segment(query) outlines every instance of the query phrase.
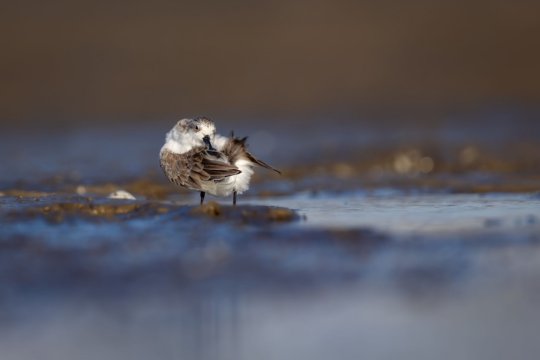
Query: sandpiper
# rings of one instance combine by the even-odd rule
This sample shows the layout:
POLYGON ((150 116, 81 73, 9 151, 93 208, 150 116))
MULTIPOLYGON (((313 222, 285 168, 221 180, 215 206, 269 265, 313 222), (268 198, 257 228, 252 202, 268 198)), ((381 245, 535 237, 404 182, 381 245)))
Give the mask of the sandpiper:
POLYGON ((246 137, 242 138, 237 138, 233 135, 226 137, 216 134, 216 129, 214 123, 206 117, 196 117, 179 120, 171 130, 166 134, 165 143, 160 151, 160 164, 167 178, 173 183, 182 187, 200 192, 200 203, 203 204, 206 192, 218 196, 228 196, 233 193, 233 205, 236 205, 237 194, 241 194, 248 189, 254 166, 260 166, 274 171, 280 174, 280 171, 257 159, 247 151, 246 137))

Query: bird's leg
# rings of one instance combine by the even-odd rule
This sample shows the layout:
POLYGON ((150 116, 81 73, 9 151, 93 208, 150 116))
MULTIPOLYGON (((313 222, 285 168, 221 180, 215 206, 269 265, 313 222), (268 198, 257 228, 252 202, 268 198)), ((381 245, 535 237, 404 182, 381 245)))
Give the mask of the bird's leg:
POLYGON ((235 190, 233 193, 233 206, 236 206, 237 198, 237 193, 235 190))
POLYGON ((205 197, 205 192, 200 192, 200 205, 202 205, 205 197))

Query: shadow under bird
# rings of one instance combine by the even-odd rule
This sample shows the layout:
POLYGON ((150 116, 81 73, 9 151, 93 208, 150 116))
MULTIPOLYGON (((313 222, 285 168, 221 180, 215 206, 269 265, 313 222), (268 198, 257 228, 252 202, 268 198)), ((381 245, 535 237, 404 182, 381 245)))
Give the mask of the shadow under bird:
POLYGON ((209 119, 205 117, 192 118, 179 120, 176 124, 166 135, 165 143, 160 151, 160 165, 168 179, 178 186, 200 192, 200 203, 203 204, 206 192, 219 197, 233 195, 233 205, 236 205, 237 194, 241 194, 248 189, 254 166, 260 166, 274 171, 280 175, 280 171, 257 159, 247 151, 246 138, 226 137, 216 134, 215 124, 209 119))

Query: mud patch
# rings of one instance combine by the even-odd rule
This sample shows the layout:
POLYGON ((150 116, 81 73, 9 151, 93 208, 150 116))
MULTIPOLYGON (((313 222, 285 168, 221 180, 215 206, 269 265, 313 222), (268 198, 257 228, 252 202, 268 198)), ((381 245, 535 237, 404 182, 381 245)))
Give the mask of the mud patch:
POLYGON ((126 220, 143 217, 153 216, 166 213, 170 210, 170 207, 155 203, 95 203, 90 198, 85 198, 86 202, 65 202, 53 203, 43 206, 28 207, 7 212, 5 216, 8 221, 24 221, 42 218, 48 222, 57 224, 67 221, 85 220, 88 221, 105 221, 126 220))
MULTIPOLYGON (((297 221, 302 217, 294 211, 289 209, 276 207, 243 205, 239 206, 225 206, 214 202, 210 202, 202 206, 178 206, 166 203, 125 201, 110 199, 95 199, 87 197, 79 197, 63 198, 63 201, 56 202, 52 199, 42 206, 43 201, 26 201, 15 196, 11 202, 16 208, 3 213, 4 220, 10 222, 23 222, 38 219, 43 219, 49 223, 58 224, 65 222, 74 222, 80 220, 95 222, 110 221, 126 221, 159 216, 171 212, 175 219, 181 218, 186 219, 203 217, 223 221, 227 221, 245 224, 255 224, 260 225, 273 223, 297 221)), ((6 197, 4 203, 10 202, 6 197)))
POLYGON ((193 208, 190 213, 196 215, 204 215, 213 218, 227 220, 231 220, 243 223, 255 223, 260 224, 278 222, 290 222, 301 218, 296 212, 290 209, 284 208, 261 206, 252 206, 248 205, 238 206, 223 206, 215 202, 210 202, 198 207, 193 208))

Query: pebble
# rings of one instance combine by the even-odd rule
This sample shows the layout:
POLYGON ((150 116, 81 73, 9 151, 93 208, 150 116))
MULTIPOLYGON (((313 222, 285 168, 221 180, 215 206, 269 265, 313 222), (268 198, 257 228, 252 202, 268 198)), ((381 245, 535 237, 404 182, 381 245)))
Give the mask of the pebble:
POLYGON ((108 198, 113 199, 119 199, 132 200, 136 200, 135 196, 128 192, 124 190, 118 190, 114 192, 110 194, 109 194, 108 198))

